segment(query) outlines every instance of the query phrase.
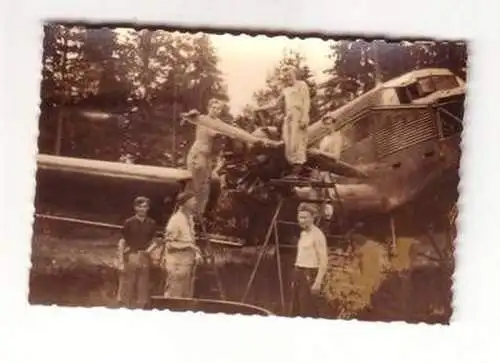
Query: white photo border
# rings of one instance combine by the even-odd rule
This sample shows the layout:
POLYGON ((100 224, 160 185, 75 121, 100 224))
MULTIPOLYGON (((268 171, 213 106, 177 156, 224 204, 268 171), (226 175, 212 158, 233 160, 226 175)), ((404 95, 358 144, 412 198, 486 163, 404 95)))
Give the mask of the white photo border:
POLYGON ((289 362, 337 361, 342 362, 384 361, 389 362, 496 362, 498 355, 495 345, 500 334, 499 283, 500 254, 498 227, 500 223, 500 202, 497 189, 500 184, 500 124, 497 120, 500 47, 500 26, 497 17, 499 7, 495 1, 422 0, 418 2, 354 0, 347 1, 257 0, 245 2, 225 0, 115 1, 90 0, 82 1, 59 0, 36 2, 17 0, 2 12, 5 32, 2 38, 0 57, 2 64, 1 103, 1 186, 0 287, 0 340, 3 344, 0 356, 4 362, 33 361, 64 362, 173 360, 180 362, 246 362, 283 360, 289 362), (35 183, 35 162, 42 48, 42 22, 54 20, 152 24, 188 27, 231 28, 242 32, 246 29, 319 33, 333 36, 339 33, 356 35, 469 40, 470 67, 468 71, 467 124, 464 132, 458 244, 454 291, 454 313, 451 326, 410 325, 403 323, 372 323, 302 319, 268 318, 179 313, 29 306, 27 300, 35 183))

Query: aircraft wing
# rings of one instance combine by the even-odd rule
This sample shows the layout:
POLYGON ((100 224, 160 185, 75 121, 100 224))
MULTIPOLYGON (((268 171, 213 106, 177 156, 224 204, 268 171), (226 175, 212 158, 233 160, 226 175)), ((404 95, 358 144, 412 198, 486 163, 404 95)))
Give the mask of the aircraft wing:
POLYGON ((86 159, 41 154, 37 156, 37 165, 39 170, 51 170, 66 173, 90 175, 120 179, 165 183, 173 183, 186 181, 191 178, 191 173, 187 170, 181 169, 123 163, 86 159))
POLYGON ((141 195, 147 196, 151 201, 150 216, 161 226, 165 224, 174 205, 175 196, 191 178, 191 174, 186 170, 180 169, 113 162, 47 155, 42 154, 37 156, 36 189, 35 206, 38 220, 56 220, 57 224, 61 220, 92 225, 122 225, 123 221, 130 216, 132 201, 136 196, 141 195))

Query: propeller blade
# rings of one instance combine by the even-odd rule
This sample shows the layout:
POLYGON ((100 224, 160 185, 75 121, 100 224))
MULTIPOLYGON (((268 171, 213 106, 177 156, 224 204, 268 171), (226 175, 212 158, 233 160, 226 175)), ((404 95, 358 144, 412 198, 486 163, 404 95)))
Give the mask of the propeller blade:
POLYGON ((331 154, 326 152, 321 151, 317 149, 308 149, 308 163, 324 171, 328 171, 341 176, 355 178, 366 178, 369 176, 357 168, 347 163, 340 161, 331 154))
POLYGON ((186 115, 185 119, 190 122, 195 124, 202 125, 221 134, 231 138, 235 139, 254 145, 261 145, 265 147, 278 147, 283 143, 277 141, 271 140, 267 138, 262 137, 258 137, 237 127, 228 124, 220 120, 203 115, 197 116, 186 115))

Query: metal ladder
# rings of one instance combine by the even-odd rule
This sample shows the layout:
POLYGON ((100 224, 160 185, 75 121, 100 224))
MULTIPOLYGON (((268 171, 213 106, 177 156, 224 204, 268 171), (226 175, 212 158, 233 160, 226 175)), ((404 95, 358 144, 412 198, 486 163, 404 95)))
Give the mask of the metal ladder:
MULTIPOLYGON (((271 238, 273 238, 276 251, 276 257, 280 294, 281 310, 285 312, 284 284, 283 280, 281 264, 281 255, 279 251, 280 246, 278 230, 278 225, 280 222, 279 217, 284 201, 287 197, 280 196, 267 231, 265 238, 253 269, 243 295, 240 301, 243 303, 247 298, 250 291, 263 258, 268 249, 271 238)), ((289 180, 275 179, 274 182, 289 184, 295 184, 303 186, 311 186, 317 188, 333 188, 337 196, 340 212, 343 213, 343 207, 337 192, 336 184, 333 182, 315 182, 299 180, 289 180)), ((323 206, 329 201, 323 200, 317 201, 309 201, 312 202, 318 203, 323 206)), ((319 223, 322 218, 321 214, 316 218, 315 223, 319 223)))
POLYGON ((226 299, 225 293, 222 282, 216 262, 214 250, 209 237, 208 236, 207 229, 203 217, 200 215, 198 215, 198 221, 201 228, 202 236, 203 234, 202 238, 205 243, 203 251, 205 261, 207 261, 211 268, 211 273, 215 278, 216 282, 216 286, 219 296, 222 301, 225 301, 226 299))

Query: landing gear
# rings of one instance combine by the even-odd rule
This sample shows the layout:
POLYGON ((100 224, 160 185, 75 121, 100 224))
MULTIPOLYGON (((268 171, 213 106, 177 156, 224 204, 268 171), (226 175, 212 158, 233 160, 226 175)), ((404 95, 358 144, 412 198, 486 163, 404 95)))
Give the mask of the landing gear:
POLYGON ((389 256, 392 257, 395 255, 395 251, 397 246, 397 240, 395 223, 395 219, 393 214, 391 214, 390 217, 390 224, 391 238, 389 246, 389 256))
POLYGON ((259 254, 248 282, 245 289, 241 302, 244 303, 248 296, 263 258, 268 249, 268 245, 273 237, 275 243, 277 268, 280 292, 281 311, 285 313, 284 281, 283 281, 281 263, 281 255, 279 250, 280 246, 278 232, 278 219, 283 203, 283 199, 280 198, 272 218, 259 254))
MULTIPOLYGON (((259 268, 266 253, 270 247, 270 243, 274 243, 276 257, 277 275, 279 285, 280 297, 280 313, 289 315, 289 311, 286 311, 284 278, 282 268, 282 258, 280 249, 285 246, 280 245, 280 237, 278 231, 278 227, 282 222, 291 225, 296 225, 296 222, 292 222, 285 220, 280 220, 280 212, 287 212, 283 207, 283 203, 289 198, 302 202, 318 204, 322 206, 329 201, 322 198, 318 199, 308 199, 290 195, 289 193, 283 192, 279 197, 278 201, 269 225, 263 242, 260 247, 260 251, 242 297, 241 302, 245 302, 255 281, 256 275, 259 268)), ((268 184, 283 191, 292 188, 303 187, 320 188, 318 189, 331 188, 335 188, 335 183, 331 182, 313 181, 306 179, 290 179, 285 177, 281 179, 271 179, 268 184)), ((352 248, 352 241, 351 236, 348 236, 349 240, 349 244, 352 248)), ((321 219, 316 221, 318 225, 321 221, 321 219)))

